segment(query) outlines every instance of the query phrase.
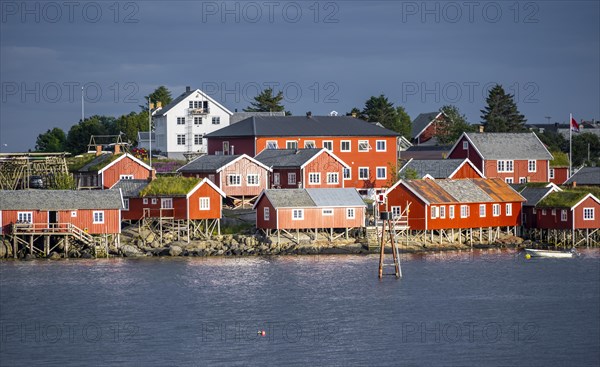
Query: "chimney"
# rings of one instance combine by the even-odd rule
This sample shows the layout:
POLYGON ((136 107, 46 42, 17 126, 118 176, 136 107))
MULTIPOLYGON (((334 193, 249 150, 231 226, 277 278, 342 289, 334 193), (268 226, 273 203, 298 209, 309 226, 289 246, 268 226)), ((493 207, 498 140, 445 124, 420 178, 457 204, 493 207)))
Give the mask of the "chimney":
POLYGON ((573 181, 572 186, 574 188, 576 188, 577 184, 576 185, 576 181, 573 181))
POLYGON ((351 115, 352 117, 356 118, 357 117, 357 113, 356 112, 352 112, 351 115))
POLYGON ((148 178, 149 183, 150 182, 154 180, 155 178, 156 180, 156 170, 154 169, 152 169, 148 178))
POLYGON ((311 118, 312 116, 312 112, 310 111, 309 110, 306 114, 307 118, 311 118))
POLYGON ((190 86, 186 86, 186 92, 190 92, 191 91, 191 87, 190 86))
POLYGON ((119 144, 115 144, 114 149, 114 154, 116 155, 121 153, 121 148, 119 144))
POLYGON ((98 156, 100 156, 102 153, 102 146, 98 145, 96 147, 96 151, 95 155, 98 156))
POLYGON ((161 101, 157 101, 156 104, 156 108, 159 109, 157 108, 162 108, 162 103, 161 101))
POLYGON ((479 132, 482 133, 484 132, 484 127, 485 126, 481 125, 479 127, 479 132))

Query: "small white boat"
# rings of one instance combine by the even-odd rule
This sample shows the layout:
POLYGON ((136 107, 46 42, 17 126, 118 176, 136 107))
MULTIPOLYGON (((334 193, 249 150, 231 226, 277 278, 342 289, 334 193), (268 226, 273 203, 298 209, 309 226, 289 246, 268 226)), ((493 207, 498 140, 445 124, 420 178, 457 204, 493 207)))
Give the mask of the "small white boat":
POLYGON ((536 257, 559 258, 573 258, 576 254, 575 250, 573 249, 569 251, 543 250, 535 249, 529 249, 525 249, 526 254, 532 257, 536 257))

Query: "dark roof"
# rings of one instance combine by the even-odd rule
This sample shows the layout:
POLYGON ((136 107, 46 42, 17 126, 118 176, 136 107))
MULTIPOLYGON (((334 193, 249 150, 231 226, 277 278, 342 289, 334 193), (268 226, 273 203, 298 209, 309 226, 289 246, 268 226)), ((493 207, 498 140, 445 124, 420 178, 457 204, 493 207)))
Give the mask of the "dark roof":
POLYGON ((366 205, 355 188, 326 188, 306 189, 269 189, 264 191, 264 195, 268 198, 270 203, 276 208, 295 208, 318 207, 337 207, 342 206, 347 207, 366 206, 366 205))
POLYGON ((11 191, 0 191, 0 210, 65 210, 88 209, 120 209, 122 206, 121 196, 118 190, 13 190, 11 191))
POLYGON ((416 138, 418 134, 422 132, 432 120, 434 120, 440 112, 430 112, 428 113, 422 113, 418 115, 412 123, 411 137, 416 138))
POLYGON ((514 160, 550 160, 553 158, 546 148, 533 132, 528 133, 465 133, 477 149, 483 156, 484 159, 491 160, 501 159, 514 160))
POLYGON ((116 156, 111 153, 105 153, 96 157, 76 171, 79 172, 94 172, 98 171, 110 163, 120 155, 120 154, 116 156))
POLYGON ((205 135, 206 138, 211 138, 263 136, 381 136, 398 136, 399 134, 395 132, 375 125, 360 119, 349 116, 314 116, 310 117, 302 116, 255 116, 205 135))
POLYGON ((123 197, 138 197, 141 190, 149 184, 148 180, 134 179, 136 180, 119 180, 111 189, 117 190, 121 189, 123 197))
POLYGON ((268 190, 264 190, 264 194, 268 199, 271 204, 276 208, 281 207, 293 208, 302 207, 314 207, 315 203, 314 202, 305 189, 270 189, 268 190))
POLYGON ((165 106, 159 111, 154 115, 156 116, 161 116, 163 115, 182 101, 189 96, 197 91, 198 90, 194 89, 185 92, 176 98, 172 100, 172 102, 165 106))
POLYGON ((300 167, 322 150, 315 148, 313 149, 300 149, 296 150, 292 149, 266 149, 256 156, 255 159, 267 166, 273 168, 300 167))
POLYGON ((230 118, 230 124, 233 124, 248 118, 255 116, 285 116, 285 111, 282 111, 278 112, 234 112, 232 116, 230 118))
POLYGON ((241 156, 242 155, 204 155, 197 158, 185 165, 179 168, 176 172, 214 172, 220 168, 241 156))
POLYGON ((403 160, 413 159, 426 160, 432 160, 443 159, 448 153, 452 146, 426 146, 420 145, 418 146, 410 146, 407 150, 400 152, 400 158, 403 160))
POLYGON ((520 195, 524 197, 527 201, 522 204, 525 206, 536 206, 548 192, 553 189, 550 187, 526 187, 520 191, 520 195))
POLYGON ((404 173, 408 168, 416 170, 418 178, 422 178, 426 175, 429 175, 436 179, 448 178, 465 160, 463 159, 446 159, 424 160, 413 159, 405 164, 399 171, 399 173, 404 173))
POLYGON ((570 178, 564 184, 571 184, 575 181, 577 185, 600 185, 600 167, 584 167, 579 170, 570 178))

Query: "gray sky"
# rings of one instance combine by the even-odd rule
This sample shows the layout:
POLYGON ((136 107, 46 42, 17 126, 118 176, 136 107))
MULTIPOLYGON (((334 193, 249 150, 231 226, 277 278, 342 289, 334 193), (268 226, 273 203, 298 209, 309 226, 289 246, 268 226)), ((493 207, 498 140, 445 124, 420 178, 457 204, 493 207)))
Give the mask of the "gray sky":
POLYGON ((419 113, 435 111, 445 104, 456 104, 471 122, 479 122, 487 90, 496 82, 515 95, 519 109, 531 123, 545 123, 549 115, 552 121, 567 122, 570 111, 578 119, 600 119, 600 1, 380 1, 240 1, 236 2, 84 1, 1 1, 0 5, 0 148, 1 152, 34 149, 36 135, 57 126, 67 131, 81 117, 81 85, 86 89, 85 114, 121 115, 138 109, 145 96, 160 85, 166 85, 175 97, 183 92, 186 85, 204 90, 232 111, 246 107, 260 88, 270 86, 284 91, 286 108, 296 115, 310 111, 318 115, 335 110, 342 114, 356 107, 363 108, 366 98, 384 93, 395 105, 403 105, 413 120, 419 113))

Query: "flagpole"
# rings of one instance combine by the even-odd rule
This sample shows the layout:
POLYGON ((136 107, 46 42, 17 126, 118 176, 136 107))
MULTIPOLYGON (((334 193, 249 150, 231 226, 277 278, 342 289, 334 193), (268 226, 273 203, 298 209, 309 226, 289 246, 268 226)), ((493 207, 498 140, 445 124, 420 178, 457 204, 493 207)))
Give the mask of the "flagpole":
POLYGON ((570 113, 569 124, 569 174, 569 179, 572 175, 572 127, 572 113, 570 113))
POLYGON ((151 99, 149 95, 148 101, 148 105, 149 111, 148 109, 149 129, 149 133, 148 137, 149 141, 149 164, 151 168, 152 166, 152 151, 151 153, 152 148, 151 135, 152 131, 151 126, 151 118, 152 114, 151 110, 152 108, 151 103, 151 99))

